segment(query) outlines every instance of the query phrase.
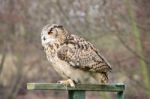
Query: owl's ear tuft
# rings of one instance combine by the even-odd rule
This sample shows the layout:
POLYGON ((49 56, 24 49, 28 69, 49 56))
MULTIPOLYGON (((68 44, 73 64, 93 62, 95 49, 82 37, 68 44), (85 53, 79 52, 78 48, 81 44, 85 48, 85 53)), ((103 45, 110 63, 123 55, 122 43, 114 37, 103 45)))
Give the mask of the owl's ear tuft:
POLYGON ((56 26, 59 28, 63 28, 63 26, 61 25, 56 26))

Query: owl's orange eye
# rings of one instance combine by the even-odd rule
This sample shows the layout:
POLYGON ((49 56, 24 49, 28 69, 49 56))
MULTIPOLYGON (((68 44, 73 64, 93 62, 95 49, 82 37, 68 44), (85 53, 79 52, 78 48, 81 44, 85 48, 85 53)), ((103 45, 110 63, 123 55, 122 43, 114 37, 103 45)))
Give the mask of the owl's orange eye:
POLYGON ((48 34, 52 34, 51 30, 50 32, 49 30, 48 34))

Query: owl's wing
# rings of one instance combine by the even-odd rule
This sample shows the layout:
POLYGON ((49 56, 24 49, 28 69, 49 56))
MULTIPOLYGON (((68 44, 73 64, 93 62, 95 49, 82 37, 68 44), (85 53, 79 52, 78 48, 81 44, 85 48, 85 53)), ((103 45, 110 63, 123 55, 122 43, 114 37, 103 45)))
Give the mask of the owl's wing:
POLYGON ((71 66, 75 68, 81 69, 86 71, 97 72, 106 72, 111 70, 111 67, 107 62, 100 54, 94 46, 89 42, 83 39, 76 36, 76 37, 72 39, 67 41, 67 44, 61 47, 57 53, 58 57, 59 58, 64 61, 68 62, 70 65, 71 66))

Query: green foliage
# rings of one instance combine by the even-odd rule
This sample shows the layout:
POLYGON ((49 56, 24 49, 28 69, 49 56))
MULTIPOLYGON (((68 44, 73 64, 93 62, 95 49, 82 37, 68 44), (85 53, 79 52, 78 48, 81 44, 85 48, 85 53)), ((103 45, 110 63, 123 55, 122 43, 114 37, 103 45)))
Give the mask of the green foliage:
POLYGON ((143 77, 143 80, 144 86, 146 90, 145 90, 149 98, 150 99, 150 82, 149 77, 148 68, 145 61, 144 60, 143 49, 141 39, 141 34, 140 30, 137 26, 136 19, 132 8, 130 0, 126 0, 126 4, 128 8, 129 12, 129 13, 131 20, 132 25, 130 26, 132 26, 132 30, 135 36, 136 46, 136 50, 140 58, 139 61, 141 68, 141 73, 143 77))

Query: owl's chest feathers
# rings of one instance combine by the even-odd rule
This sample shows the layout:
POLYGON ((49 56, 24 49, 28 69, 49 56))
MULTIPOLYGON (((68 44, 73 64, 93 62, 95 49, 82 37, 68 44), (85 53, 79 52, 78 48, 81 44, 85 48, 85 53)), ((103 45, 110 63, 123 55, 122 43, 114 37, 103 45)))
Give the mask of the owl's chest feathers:
POLYGON ((49 46, 45 47, 45 50, 47 58, 55 70, 61 75, 66 78, 66 77, 69 78, 66 76, 71 74, 70 68, 71 70, 71 68, 68 64, 68 63, 59 59, 57 55, 57 51, 61 48, 60 44, 54 44, 52 45, 47 45, 49 46))
POLYGON ((83 71, 79 69, 76 69, 71 66, 65 61, 60 60, 57 55, 57 51, 60 49, 60 45, 58 46, 52 45, 54 46, 50 45, 52 46, 47 47, 45 51, 46 51, 47 58, 53 67, 62 77, 67 79, 70 78, 75 81, 78 82, 85 83, 92 82, 96 82, 94 78, 92 78, 94 77, 89 75, 92 75, 88 72, 83 71))

